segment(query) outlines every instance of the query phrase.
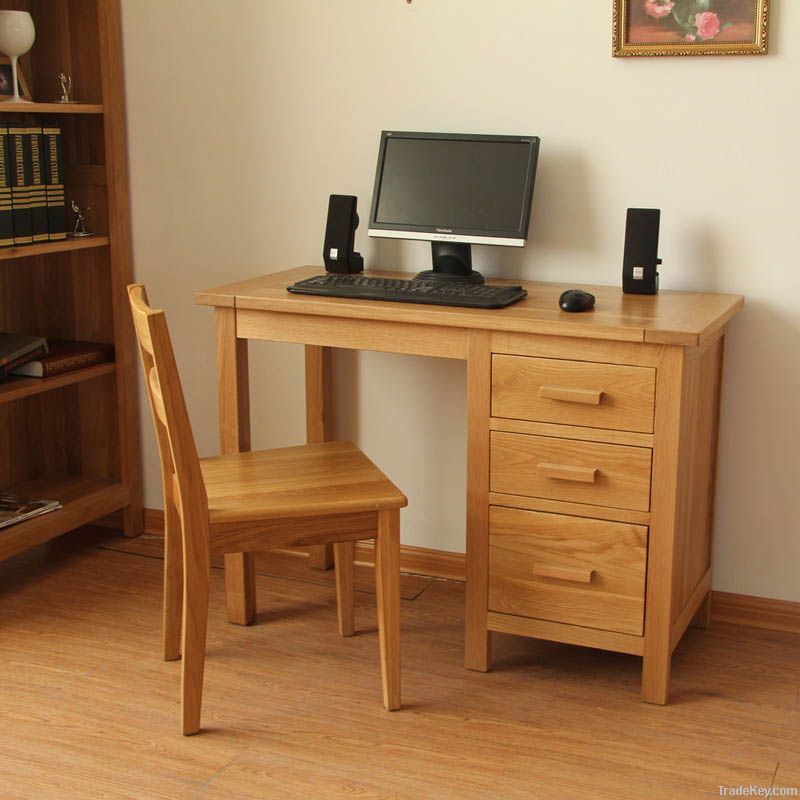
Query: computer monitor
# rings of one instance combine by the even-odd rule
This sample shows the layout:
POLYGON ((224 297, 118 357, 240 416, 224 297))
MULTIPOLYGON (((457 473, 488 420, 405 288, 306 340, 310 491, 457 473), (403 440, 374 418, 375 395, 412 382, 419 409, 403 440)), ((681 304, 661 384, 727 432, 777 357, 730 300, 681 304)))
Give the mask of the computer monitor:
POLYGON ((527 237, 540 139, 534 136, 477 135, 382 131, 368 231, 370 236, 432 241, 433 269, 421 273, 416 277, 447 280, 483 282, 483 277, 472 269, 471 244, 523 246, 527 237))

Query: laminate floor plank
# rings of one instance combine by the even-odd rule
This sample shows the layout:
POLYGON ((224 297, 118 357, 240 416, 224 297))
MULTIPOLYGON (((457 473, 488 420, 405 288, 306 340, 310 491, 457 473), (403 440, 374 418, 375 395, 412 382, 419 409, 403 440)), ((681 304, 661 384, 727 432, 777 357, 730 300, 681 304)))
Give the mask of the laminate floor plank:
POLYGON ((690 630, 673 657, 673 702, 663 709, 639 701, 640 658, 496 634, 494 671, 484 674, 463 670, 463 585, 406 575, 402 605, 403 710, 389 714, 382 708, 374 595, 366 567, 356 597, 356 636, 342 640, 337 631, 334 586, 330 574, 309 572, 304 560, 284 555, 258 565, 259 613, 253 626, 232 626, 226 620, 223 571, 212 570, 202 734, 185 739, 179 732, 179 662, 160 661, 161 567, 157 540, 121 540, 113 532, 91 529, 64 537, 0 565, 0 799, 229 800, 312 798, 502 800, 686 798, 719 797, 719 786, 797 786, 800 773, 800 636, 717 624, 707 631, 690 630))
POLYGON ((776 788, 797 788, 800 784, 800 758, 795 750, 794 754, 789 755, 780 761, 776 766, 775 776, 773 781, 772 786, 776 788))

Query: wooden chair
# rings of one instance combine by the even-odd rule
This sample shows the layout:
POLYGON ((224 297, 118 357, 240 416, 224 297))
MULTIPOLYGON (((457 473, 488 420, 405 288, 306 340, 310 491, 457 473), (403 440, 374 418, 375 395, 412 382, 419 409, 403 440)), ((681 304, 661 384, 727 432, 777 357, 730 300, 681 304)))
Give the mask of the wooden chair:
POLYGON ((241 553, 334 542, 339 629, 342 637, 354 634, 353 546, 355 540, 376 539, 376 578, 380 658, 384 706, 391 711, 400 708, 399 609, 399 509, 408 503, 404 495, 351 443, 334 442, 198 459, 164 313, 149 307, 143 284, 127 287, 158 441, 162 471, 165 512, 165 563, 163 637, 165 661, 182 657, 181 686, 182 731, 188 735, 199 731, 204 665, 211 555, 241 553))

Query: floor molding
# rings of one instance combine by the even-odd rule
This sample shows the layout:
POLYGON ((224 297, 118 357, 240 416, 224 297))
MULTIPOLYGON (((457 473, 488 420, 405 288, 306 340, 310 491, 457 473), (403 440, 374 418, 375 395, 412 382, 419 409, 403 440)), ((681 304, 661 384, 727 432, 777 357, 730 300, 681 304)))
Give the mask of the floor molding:
MULTIPOLYGON (((438 550, 401 544, 400 561, 400 567, 402 572, 465 582, 465 555, 461 553, 438 550)), ((356 560, 360 563, 374 566, 374 544, 370 540, 356 543, 356 560)))
MULTIPOLYGON (((403 572, 459 581, 465 581, 465 557, 463 553, 445 551, 407 545, 401 545, 400 567, 403 572)), ((163 510, 146 508, 144 512, 144 533, 163 536, 164 524, 163 510)), ((374 544, 370 541, 356 542, 356 559, 359 564, 374 565, 374 544)), ((299 549, 288 551, 295 555, 306 557, 308 554, 299 549)), ((111 527, 120 527, 111 520, 106 523, 111 527)))
POLYGON ((143 508, 144 525, 143 525, 144 533, 162 535, 164 534, 164 514, 163 510, 159 509, 143 508))
POLYGON ((713 621, 726 622, 752 627, 800 634, 800 603, 796 602, 717 591, 712 591, 711 615, 713 621))
MULTIPOLYGON (((796 602, 717 591, 712 591, 711 615, 712 621, 732 623, 749 627, 800 634, 800 602, 796 602)), ((465 554, 407 545, 401 545, 400 566, 403 572, 459 581, 465 581, 465 554)), ((162 510, 145 508, 144 513, 144 529, 147 534, 163 535, 164 519, 162 510)), ((356 543, 356 558, 359 563, 370 565, 374 564, 374 546, 372 542, 366 541, 356 543)), ((106 523, 111 527, 120 527, 111 517, 106 523)), ((300 557, 307 554, 296 549, 293 553, 300 557)))

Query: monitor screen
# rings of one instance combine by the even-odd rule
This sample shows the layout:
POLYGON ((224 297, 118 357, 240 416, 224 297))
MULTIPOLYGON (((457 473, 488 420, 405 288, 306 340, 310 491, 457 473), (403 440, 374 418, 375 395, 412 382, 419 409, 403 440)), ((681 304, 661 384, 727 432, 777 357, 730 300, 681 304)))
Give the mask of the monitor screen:
POLYGON ((429 239, 446 239, 470 242, 507 239, 487 243, 522 244, 527 235, 539 140, 535 137, 522 137, 384 132, 382 137, 369 227, 371 235, 429 239))

